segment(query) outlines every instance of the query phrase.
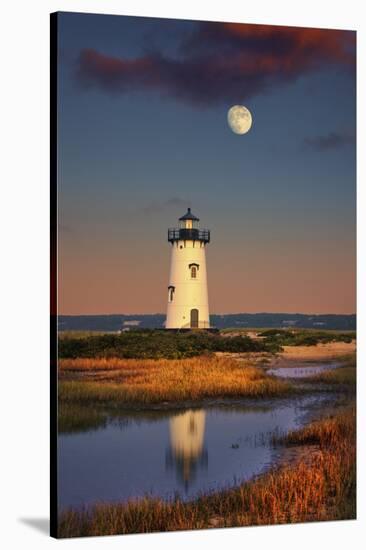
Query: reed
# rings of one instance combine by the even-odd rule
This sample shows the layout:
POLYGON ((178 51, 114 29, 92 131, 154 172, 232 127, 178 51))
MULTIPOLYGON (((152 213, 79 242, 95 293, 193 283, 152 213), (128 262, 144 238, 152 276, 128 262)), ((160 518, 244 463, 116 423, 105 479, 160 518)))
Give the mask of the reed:
POLYGON ((345 390, 354 393, 356 389, 356 380, 357 376, 356 369, 356 361, 355 356, 350 356, 343 358, 343 365, 340 367, 326 371, 320 373, 311 377, 306 378, 304 382, 317 383, 322 383, 340 386, 345 390))
POLYGON ((334 417, 310 425, 302 430, 289 434, 281 443, 302 445, 317 444, 317 450, 309 460, 301 461, 293 466, 281 467, 251 482, 244 483, 235 488, 203 496, 191 502, 183 502, 178 499, 167 502, 158 499, 146 498, 115 504, 98 504, 80 511, 69 509, 62 512, 59 518, 59 537, 90 536, 210 528, 333 520, 356 518, 356 484, 355 411, 351 409, 334 417))
POLYGON ((206 356, 188 359, 172 360, 100 359, 66 359, 60 361, 60 373, 59 398, 61 403, 91 404, 92 403, 129 405, 133 403, 148 404, 166 402, 196 401, 208 398, 263 397, 282 395, 291 390, 291 384, 267 375, 264 370, 230 358, 206 356))

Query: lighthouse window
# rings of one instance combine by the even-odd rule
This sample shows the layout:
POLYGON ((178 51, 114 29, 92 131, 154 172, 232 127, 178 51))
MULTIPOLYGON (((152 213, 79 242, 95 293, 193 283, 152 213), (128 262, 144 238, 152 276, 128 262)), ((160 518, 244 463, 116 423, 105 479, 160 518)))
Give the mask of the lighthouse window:
POLYGON ((168 301, 171 302, 173 301, 173 299, 175 288, 174 286, 169 286, 168 289, 168 301))
POLYGON ((197 272, 199 268, 199 264, 195 263, 190 263, 188 267, 189 267, 191 276, 191 278, 197 278, 197 272))

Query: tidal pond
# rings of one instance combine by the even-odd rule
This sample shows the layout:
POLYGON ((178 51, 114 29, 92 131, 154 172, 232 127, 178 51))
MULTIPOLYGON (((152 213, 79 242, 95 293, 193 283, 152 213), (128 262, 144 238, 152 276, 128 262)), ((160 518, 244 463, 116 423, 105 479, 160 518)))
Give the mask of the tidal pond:
POLYGON ((241 481, 248 480, 263 472, 278 461, 282 449, 272 446, 272 437, 301 427, 314 417, 320 415, 321 411, 334 396, 319 393, 315 395, 307 395, 275 400, 249 401, 234 405, 230 404, 204 408, 177 410, 149 416, 137 412, 111 417, 98 429, 81 432, 59 434, 59 504, 61 508, 70 507, 79 508, 99 501, 112 502, 149 495, 168 499, 178 495, 183 499, 192 499, 200 493, 230 487, 241 481))

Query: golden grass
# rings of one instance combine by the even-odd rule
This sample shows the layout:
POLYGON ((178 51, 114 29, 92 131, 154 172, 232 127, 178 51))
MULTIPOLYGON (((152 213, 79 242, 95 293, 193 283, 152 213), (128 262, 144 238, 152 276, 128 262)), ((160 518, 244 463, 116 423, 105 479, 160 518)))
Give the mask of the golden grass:
POLYGON ((302 522, 347 519, 356 518, 356 480, 355 411, 353 409, 336 416, 310 425, 302 430, 288 435, 288 443, 303 445, 310 443, 318 445, 318 451, 310 460, 302 461, 294 466, 281 467, 251 482, 245 483, 235 488, 204 496, 188 503, 178 500, 167 502, 157 499, 147 498, 116 504, 99 504, 81 511, 69 510, 61 512, 59 520, 59 537, 90 536, 179 530, 302 522))
POLYGON ((126 373, 143 369, 156 368, 167 365, 174 362, 179 362, 168 359, 129 359, 114 357, 109 358, 81 358, 59 359, 59 367, 61 372, 77 372, 81 373, 89 371, 121 371, 121 373, 126 373))
POLYGON ((59 396, 61 402, 93 403, 114 403, 127 404, 136 403, 147 404, 163 402, 177 402, 210 398, 249 397, 260 397, 281 395, 289 391, 291 387, 290 383, 267 376, 263 370, 229 358, 207 357, 203 356, 189 359, 175 360, 100 359, 66 359, 60 361, 60 375, 59 396))
POLYGON ((316 375, 306 378, 305 382, 318 383, 324 383, 338 386, 342 386, 342 389, 352 392, 355 392, 357 375, 356 370, 356 356, 353 354, 342 358, 342 366, 316 374, 316 375))
POLYGON ((106 426, 108 418, 106 412, 99 408, 83 406, 71 401, 61 403, 58 412, 58 425, 59 433, 67 433, 80 432, 102 428, 106 426))
POLYGON ((356 341, 354 339, 351 343, 341 342, 318 343, 317 345, 309 346, 283 346, 283 350, 278 356, 286 359, 290 359, 298 361, 327 361, 337 359, 343 360, 345 356, 354 354, 356 349, 356 341))
POLYGON ((356 369, 353 367, 342 367, 324 372, 310 378, 309 381, 314 382, 318 382, 348 386, 354 389, 356 385, 356 369))

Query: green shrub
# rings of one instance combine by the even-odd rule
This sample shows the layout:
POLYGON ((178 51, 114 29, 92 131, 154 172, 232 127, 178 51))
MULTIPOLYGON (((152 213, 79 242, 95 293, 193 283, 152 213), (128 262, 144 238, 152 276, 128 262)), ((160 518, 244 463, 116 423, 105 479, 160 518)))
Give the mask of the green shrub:
POLYGON ((178 359, 188 357, 192 357, 206 353, 215 352, 232 352, 239 353, 243 352, 280 351, 280 346, 275 342, 267 342, 260 340, 254 340, 246 336, 225 337, 219 334, 215 334, 202 331, 196 332, 170 332, 162 330, 137 330, 119 334, 108 334, 92 336, 88 336, 82 339, 78 338, 66 337, 59 340, 59 358, 72 358, 83 357, 87 358, 98 357, 143 358, 163 358, 178 359))
POLYGON ((320 343, 341 342, 350 343, 356 336, 355 332, 346 333, 342 333, 335 331, 328 331, 302 330, 296 329, 292 331, 281 329, 269 329, 260 332, 259 335, 265 339, 267 345, 272 344, 280 346, 311 346, 320 343))

